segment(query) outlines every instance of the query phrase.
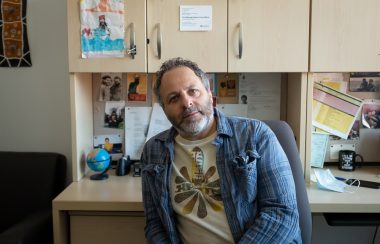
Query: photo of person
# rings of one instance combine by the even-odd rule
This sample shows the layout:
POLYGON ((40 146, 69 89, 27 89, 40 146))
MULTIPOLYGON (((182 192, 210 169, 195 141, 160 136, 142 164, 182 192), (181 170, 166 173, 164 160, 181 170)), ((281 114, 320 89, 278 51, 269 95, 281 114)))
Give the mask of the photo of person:
POLYGON ((351 92, 375 92, 379 91, 380 85, 380 73, 370 72, 359 72, 357 73, 351 73, 350 79, 349 82, 349 88, 351 92))
POLYGON ((380 127, 380 104, 364 104, 362 110, 362 123, 364 128, 375 129, 379 129, 380 127))
POLYGON ((242 95, 241 98, 240 103, 243 104, 247 104, 247 96, 246 95, 242 95))
POLYGON ((111 87, 113 83, 112 79, 110 75, 102 75, 101 77, 101 81, 99 93, 99 101, 110 101, 111 99, 111 87))
POLYGON ((112 151, 113 145, 110 141, 109 137, 106 137, 104 143, 104 148, 107 152, 111 153, 112 151))
POLYGON ((125 102, 123 101, 121 102, 106 102, 105 108, 104 123, 104 127, 122 129, 124 128, 124 112, 125 102))
POLYGON ((122 80, 120 76, 116 75, 113 79, 113 84, 110 89, 111 97, 111 101, 118 101, 122 100, 122 80))
POLYGON ((101 79, 99 87, 99 96, 98 101, 119 101, 124 100, 123 97, 123 89, 122 74, 120 73, 102 73, 101 75, 101 79))
POLYGON ((122 142, 124 141, 124 137, 120 134, 99 134, 94 136, 94 148, 102 148, 106 150, 110 155, 111 156, 113 161, 118 159, 121 158, 123 151, 123 147, 122 142))

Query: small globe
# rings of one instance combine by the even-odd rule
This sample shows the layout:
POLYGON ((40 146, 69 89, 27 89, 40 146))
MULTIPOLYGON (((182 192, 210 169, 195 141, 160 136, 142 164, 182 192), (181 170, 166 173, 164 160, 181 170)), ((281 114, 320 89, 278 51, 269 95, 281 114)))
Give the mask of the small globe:
POLYGON ((99 172, 105 171, 109 167, 110 163, 110 157, 109 153, 106 150, 99 148, 95 149, 94 149, 89 152, 86 159, 86 162, 89 168, 94 171, 99 172))

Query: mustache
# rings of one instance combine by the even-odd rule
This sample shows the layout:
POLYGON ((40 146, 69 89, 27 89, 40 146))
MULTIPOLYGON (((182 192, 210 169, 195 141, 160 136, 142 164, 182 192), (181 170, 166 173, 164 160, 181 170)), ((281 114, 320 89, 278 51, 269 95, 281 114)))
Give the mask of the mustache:
POLYGON ((197 108, 195 107, 191 107, 186 109, 182 112, 182 117, 185 117, 192 113, 197 112, 201 113, 202 115, 203 113, 203 112, 197 108))

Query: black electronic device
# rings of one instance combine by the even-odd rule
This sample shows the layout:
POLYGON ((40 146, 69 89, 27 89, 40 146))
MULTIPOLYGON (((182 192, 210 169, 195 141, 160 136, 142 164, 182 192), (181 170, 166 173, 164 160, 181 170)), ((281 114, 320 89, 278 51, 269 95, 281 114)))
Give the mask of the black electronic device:
POLYGON ((380 189, 380 183, 378 182, 362 180, 352 179, 348 179, 345 183, 350 185, 352 182, 352 185, 357 186, 359 183, 360 181, 360 187, 366 187, 376 189, 380 189))
POLYGON ((119 176, 123 176, 127 174, 129 174, 130 170, 131 170, 131 166, 132 162, 129 156, 122 156, 118 161, 116 168, 116 175, 119 176))
POLYGON ((141 175, 141 163, 137 162, 136 161, 133 165, 133 176, 138 177, 142 176, 141 175))

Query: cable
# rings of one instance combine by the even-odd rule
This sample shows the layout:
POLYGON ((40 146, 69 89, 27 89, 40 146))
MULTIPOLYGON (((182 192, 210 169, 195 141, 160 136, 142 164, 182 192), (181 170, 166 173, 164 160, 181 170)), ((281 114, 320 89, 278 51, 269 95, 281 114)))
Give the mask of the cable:
POLYGON ((376 236, 377 236, 378 226, 376 226, 375 232, 373 238, 372 244, 375 244, 376 236))

